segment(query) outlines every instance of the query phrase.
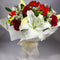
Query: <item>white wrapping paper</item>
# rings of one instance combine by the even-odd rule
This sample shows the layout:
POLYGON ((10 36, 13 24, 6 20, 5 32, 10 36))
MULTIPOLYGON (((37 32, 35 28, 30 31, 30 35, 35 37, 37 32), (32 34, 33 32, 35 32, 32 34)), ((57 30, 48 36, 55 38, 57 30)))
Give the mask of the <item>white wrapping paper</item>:
POLYGON ((58 26, 57 27, 53 27, 51 29, 48 29, 46 31, 39 33, 37 31, 34 30, 30 30, 25 32, 23 31, 22 33, 21 31, 16 31, 14 30, 13 26, 9 26, 9 24, 7 23, 7 19, 5 18, 5 19, 0 19, 0 25, 2 25, 2 27, 4 27, 10 33, 11 41, 17 40, 17 39, 21 39, 22 42, 23 40, 29 40, 29 41, 41 41, 43 40, 52 34, 57 30, 58 26), (38 34, 41 36, 38 38, 38 34), (41 34, 41 33, 43 33, 41 34), (42 38, 41 37, 42 37, 42 38), (40 39, 41 38, 41 39, 40 39))
MULTIPOLYGON (((7 19, 0 19, 0 25, 1 25, 10 33, 11 41, 18 40, 16 39, 21 39, 18 44, 19 45, 21 45, 23 50, 22 49, 22 54, 21 59, 24 58, 25 58, 26 54, 28 55, 28 59, 32 60, 31 59, 33 60, 37 57, 39 57, 38 42, 39 41, 45 40, 48 36, 49 36, 55 32, 57 30, 58 26, 56 27, 52 27, 51 29, 47 29, 46 31, 39 33, 35 32, 37 31, 31 30, 30 32, 30 29, 28 33, 28 31, 26 32, 22 31, 24 32, 19 31, 15 31, 13 27, 14 26, 9 26, 8 22, 7 24, 7 19), (27 32, 27 36, 26 34, 27 32), (39 34, 39 38, 38 36, 39 34), (42 33, 42 34, 41 35, 41 33, 42 33)), ((59 24, 59 26, 60 26, 60 25, 59 24)))

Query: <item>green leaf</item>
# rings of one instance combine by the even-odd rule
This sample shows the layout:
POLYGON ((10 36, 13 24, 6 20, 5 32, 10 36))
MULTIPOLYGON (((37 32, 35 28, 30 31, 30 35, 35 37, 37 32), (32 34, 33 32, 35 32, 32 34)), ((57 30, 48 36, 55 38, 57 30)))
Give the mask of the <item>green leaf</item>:
POLYGON ((7 23, 10 23, 10 20, 8 20, 7 23))
POLYGON ((37 26, 33 26, 33 29, 37 28, 35 27, 37 26))
POLYGON ((33 11, 36 17, 40 15, 38 14, 42 14, 44 12, 42 11, 38 11, 34 9, 33 10, 33 11))
POLYGON ((48 17, 49 16, 44 16, 44 20, 46 21, 48 17))
POLYGON ((23 10, 25 6, 22 4, 21 5, 21 10, 23 10))
POLYGON ((33 10, 34 13, 36 17, 39 15, 39 11, 33 10))
POLYGON ((40 14, 43 14, 43 11, 40 11, 40 14))
POLYGON ((51 5, 49 8, 51 12, 51 5))
POLYGON ((9 8, 7 7, 6 7, 4 8, 9 12, 13 11, 9 8))
POLYGON ((7 21, 9 23, 11 23, 12 20, 14 20, 14 16, 7 21))
POLYGON ((17 8, 17 10, 19 10, 19 9, 18 5, 13 6, 17 8))
POLYGON ((13 23, 11 23, 10 26, 13 26, 13 23))
POLYGON ((36 16, 38 16, 38 12, 36 10, 35 15, 36 16))
POLYGON ((13 19, 14 21, 14 16, 8 20, 10 20, 10 23, 13 19))

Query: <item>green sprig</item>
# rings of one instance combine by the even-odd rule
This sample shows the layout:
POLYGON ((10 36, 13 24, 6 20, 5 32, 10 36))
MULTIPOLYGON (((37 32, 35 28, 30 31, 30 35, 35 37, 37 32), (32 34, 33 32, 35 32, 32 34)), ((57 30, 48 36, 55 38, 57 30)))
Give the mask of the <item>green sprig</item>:
POLYGON ((13 11, 9 8, 7 7, 6 7, 4 8, 9 12, 13 11))
POLYGON ((22 4, 21 5, 21 10, 23 10, 25 6, 22 4))

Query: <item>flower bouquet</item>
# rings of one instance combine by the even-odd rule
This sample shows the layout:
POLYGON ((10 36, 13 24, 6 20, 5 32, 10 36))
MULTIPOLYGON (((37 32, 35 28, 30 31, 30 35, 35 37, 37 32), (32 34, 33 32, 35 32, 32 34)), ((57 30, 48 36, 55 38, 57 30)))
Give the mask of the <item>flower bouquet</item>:
POLYGON ((42 41, 46 39, 46 38, 52 34, 57 30, 58 26, 60 26, 60 15, 56 15, 56 13, 51 7, 51 6, 46 5, 48 4, 41 4, 41 3, 36 1, 32 1, 27 4, 25 4, 23 0, 21 0, 21 4, 20 2, 19 4, 14 6, 13 8, 12 6, 12 9, 6 7, 5 9, 8 11, 9 11, 8 19, 7 24, 8 22, 7 26, 8 24, 8 30, 10 34, 11 38, 12 41, 18 39, 20 39, 20 42, 17 44, 19 44, 23 47, 24 51, 25 51, 31 56, 36 55, 33 53, 38 52, 39 54, 38 50, 37 45, 38 47, 38 41, 42 41))
POLYGON ((28 4, 26 5, 23 0, 21 0, 21 3, 17 5, 16 4, 13 8, 12 6, 12 9, 6 7, 5 9, 10 12, 8 16, 8 22, 7 20, 8 24, 10 33, 11 33, 12 39, 13 41, 14 39, 12 35, 15 31, 17 34, 18 32, 18 36, 19 35, 21 40, 19 41, 28 40, 30 39, 30 40, 34 38, 39 38, 40 41, 45 40, 45 38, 49 36, 56 31, 56 30, 59 25, 59 21, 60 15, 56 15, 56 13, 51 7, 51 6, 46 5, 48 4, 41 4, 41 3, 36 1, 32 1, 28 4), (12 30, 13 32, 13 33, 11 32, 12 30))

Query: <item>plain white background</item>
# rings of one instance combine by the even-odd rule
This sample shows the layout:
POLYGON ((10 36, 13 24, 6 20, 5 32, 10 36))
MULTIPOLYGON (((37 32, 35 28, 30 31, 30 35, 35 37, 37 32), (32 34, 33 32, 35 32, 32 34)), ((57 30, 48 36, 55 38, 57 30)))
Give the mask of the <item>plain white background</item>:
MULTIPOLYGON (((42 42, 39 42, 39 46, 38 49, 39 47, 40 57, 37 59, 35 60, 60 60, 60 26, 57 31, 52 35, 42 42)), ((18 60, 21 55, 21 46, 18 46, 17 44, 19 40, 19 39, 15 41, 11 42, 10 39, 11 41, 10 37, 9 32, 5 30, 1 25, 0 28, 0 60, 18 60)), ((19 0, 0 0, 0 18, 7 18, 7 16, 8 12, 3 8, 7 7, 11 8, 13 5, 17 5, 19 2, 19 0)), ((52 8, 58 13, 56 14, 60 13, 60 6, 59 8, 60 4, 60 0, 37 0, 40 1, 42 3, 47 3, 47 4, 52 6, 52 8)), ((27 3, 31 0, 26 1, 28 0, 25 0, 26 4, 27 3)), ((24 58, 24 60, 25 60, 25 59, 24 58)))

